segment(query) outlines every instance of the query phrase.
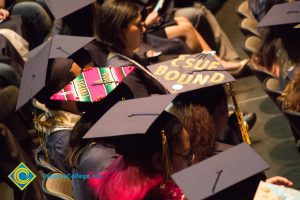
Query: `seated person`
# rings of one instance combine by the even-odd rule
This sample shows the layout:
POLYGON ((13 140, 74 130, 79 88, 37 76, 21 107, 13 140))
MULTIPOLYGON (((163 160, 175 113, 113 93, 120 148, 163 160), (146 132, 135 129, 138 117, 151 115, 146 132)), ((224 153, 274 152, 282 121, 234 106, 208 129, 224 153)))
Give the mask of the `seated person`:
POLYGON ((65 161, 69 148, 69 135, 75 124, 80 118, 79 113, 74 102, 54 101, 49 98, 61 89, 77 76, 81 73, 81 69, 72 59, 57 58, 49 60, 48 67, 46 83, 45 87, 35 96, 35 99, 46 106, 47 111, 35 117, 34 121, 36 130, 42 135, 46 146, 42 146, 45 154, 45 160, 65 173, 70 173, 70 169, 68 165, 67 166, 65 161))
POLYGON ((190 142, 188 134, 179 121, 172 115, 164 111, 155 121, 151 126, 145 135, 121 136, 120 141, 116 146, 117 151, 122 155, 115 160, 106 170, 99 174, 101 178, 90 178, 89 182, 94 193, 98 199, 130 199, 147 199, 148 192, 156 185, 170 181, 170 173, 176 172, 189 166, 193 161, 194 155, 190 154, 190 142), (165 135, 166 139, 161 135, 165 135), (165 148, 169 148, 166 152, 165 148))
MULTIPOLYGON (((231 70, 235 70, 240 69, 246 64, 247 60, 239 62, 233 61, 239 59, 238 55, 233 48, 228 39, 221 29, 217 21, 209 11, 205 11, 191 7, 192 8, 181 8, 176 11, 174 19, 176 22, 165 27, 164 25, 160 28, 156 28, 156 30, 151 32, 151 34, 155 34, 169 39, 176 38, 182 38, 191 51, 191 53, 198 53, 202 51, 210 51, 213 49, 210 47, 216 48, 217 54, 216 58, 222 63, 225 68, 231 70), (215 33, 215 37, 217 41, 217 45, 210 42, 211 46, 206 40, 208 37, 204 38, 202 37, 203 29, 200 35, 193 25, 188 19, 195 21, 199 22, 200 15, 205 14, 206 18, 210 20, 211 26, 215 33), (196 20, 190 19, 192 14, 194 16, 191 18, 197 18, 196 20)), ((153 10, 145 19, 145 23, 146 27, 159 22, 162 18, 157 11, 153 10)), ((211 33, 212 31, 205 30, 207 34, 207 32, 211 33)), ((151 1, 150 5, 154 4, 151 1)), ((167 13, 163 13, 164 16, 167 13)))
POLYGON ((44 39, 49 32, 52 26, 52 24, 51 20, 49 16, 43 8, 42 6, 35 2, 18 2, 17 4, 15 0, 1 0, 0 3, 0 19, 3 20, 9 19, 10 14, 11 15, 19 15, 23 16, 28 20, 28 24, 31 25, 34 30, 34 31, 30 32, 30 28, 26 29, 27 33, 24 34, 28 34, 26 38, 31 43, 32 47, 38 46, 40 44, 44 41, 44 39))

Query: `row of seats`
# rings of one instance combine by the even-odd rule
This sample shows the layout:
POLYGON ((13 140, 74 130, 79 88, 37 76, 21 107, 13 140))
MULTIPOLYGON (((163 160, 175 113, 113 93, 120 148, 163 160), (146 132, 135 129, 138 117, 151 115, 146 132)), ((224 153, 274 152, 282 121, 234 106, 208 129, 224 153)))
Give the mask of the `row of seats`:
MULTIPOLYGON (((239 27, 242 32, 246 37, 243 44, 243 48, 249 57, 250 58, 257 53, 260 48, 262 44, 261 33, 257 27, 258 23, 252 14, 249 8, 248 1, 244 0, 236 9, 237 14, 241 17, 241 19, 239 27)), ((272 100, 281 111, 281 106, 277 100, 277 98, 281 95, 282 91, 280 91, 280 86, 278 78, 271 73, 267 71, 255 66, 252 62, 251 69, 253 73, 261 83, 264 90, 272 100)), ((299 150, 300 148, 300 113, 292 111, 284 111, 283 114, 289 122, 292 131, 295 138, 296 145, 299 150)))

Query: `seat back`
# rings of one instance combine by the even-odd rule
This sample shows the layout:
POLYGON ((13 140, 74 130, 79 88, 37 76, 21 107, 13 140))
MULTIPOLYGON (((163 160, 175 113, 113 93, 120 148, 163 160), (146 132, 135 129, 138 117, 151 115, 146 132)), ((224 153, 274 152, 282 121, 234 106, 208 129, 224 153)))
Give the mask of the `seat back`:
POLYGON ((243 18, 240 23, 239 27, 245 36, 252 35, 260 37, 261 35, 262 34, 258 31, 257 27, 258 23, 254 20, 253 20, 250 18, 243 18))
POLYGON ((48 173, 46 178, 43 179, 43 181, 42 188, 46 195, 50 197, 50 199, 57 199, 70 200, 74 200, 72 190, 72 186, 71 179, 67 178, 64 174, 60 173, 48 173))
POLYGON ((249 5, 247 0, 244 0, 236 9, 237 14, 242 18, 249 18, 255 20, 256 20, 250 10, 249 5))
POLYGON ((259 37, 255 36, 247 36, 243 44, 243 48, 244 50, 248 55, 250 57, 254 54, 258 52, 262 44, 262 40, 259 37))
POLYGON ((283 112, 284 116, 286 117, 289 122, 293 133, 296 141, 299 141, 300 139, 300 113, 298 112, 288 110, 283 112))
POLYGON ((263 82, 266 78, 275 78, 276 80, 276 77, 271 73, 263 69, 257 67, 251 66, 251 68, 249 69, 251 69, 253 73, 262 84, 263 82))
POLYGON ((281 107, 278 102, 277 99, 281 94, 282 92, 280 90, 280 85, 279 80, 275 78, 271 78, 269 77, 264 80, 262 85, 264 90, 272 100, 277 106, 280 110, 281 108, 281 107))

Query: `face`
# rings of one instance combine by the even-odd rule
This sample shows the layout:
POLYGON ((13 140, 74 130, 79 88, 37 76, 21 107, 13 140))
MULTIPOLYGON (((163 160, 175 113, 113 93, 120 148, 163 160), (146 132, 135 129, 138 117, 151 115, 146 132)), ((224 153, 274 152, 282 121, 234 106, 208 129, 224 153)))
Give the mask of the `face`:
POLYGON ((69 71, 69 72, 74 73, 72 74, 76 77, 79 76, 82 71, 82 70, 77 63, 73 62, 71 67, 69 71))
POLYGON ((177 139, 178 140, 174 142, 173 152, 170 152, 171 156, 172 162, 173 171, 174 173, 183 169, 191 165, 193 162, 195 156, 192 154, 191 153, 190 141, 188 133, 184 128, 179 134, 177 139))
POLYGON ((131 22, 127 28, 123 31, 123 35, 125 39, 124 44, 126 48, 126 52, 132 53, 135 49, 139 48, 143 40, 143 33, 145 30, 144 24, 141 20, 141 14, 139 14, 139 17, 131 22))

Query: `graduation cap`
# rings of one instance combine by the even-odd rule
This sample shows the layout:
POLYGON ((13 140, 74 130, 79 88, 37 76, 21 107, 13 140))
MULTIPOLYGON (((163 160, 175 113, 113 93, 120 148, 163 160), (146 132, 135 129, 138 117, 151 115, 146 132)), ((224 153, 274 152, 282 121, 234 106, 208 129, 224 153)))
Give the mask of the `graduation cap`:
MULTIPOLYGON (((247 143, 242 143, 225 151, 210 158, 174 174, 172 176, 173 179, 183 192, 189 200, 194 200, 205 199, 214 195, 232 186, 269 168, 269 166, 247 143)), ((247 186, 245 189, 248 190, 247 186)), ((250 193, 248 192, 246 195, 250 193)))
POLYGON ((67 58, 70 56, 89 42, 95 38, 89 37, 83 37, 69 36, 57 35, 50 40, 37 47, 30 52, 27 56, 29 59, 25 64, 21 82, 20 90, 16 110, 23 106, 27 101, 33 97, 45 86, 46 78, 47 74, 48 60, 54 58, 67 58))
POLYGON ((85 7, 96 1, 97 0, 45 0, 46 3, 48 7, 56 19, 60 19, 68 15, 85 7))
POLYGON ((153 65, 147 67, 158 80, 161 84, 165 86, 171 93, 181 93, 215 85, 235 81, 235 80, 231 74, 223 68, 221 64, 209 53, 199 53, 201 54, 187 55, 181 55, 176 59, 160 63, 153 65))
POLYGON ((279 25, 292 24, 298 23, 299 25, 300 19, 300 2, 298 1, 294 1, 292 2, 285 3, 279 4, 275 4, 268 12, 259 23, 257 27, 262 27, 279 25))
POLYGON ((156 95, 149 97, 133 99, 118 102, 98 120, 92 128, 84 135, 84 139, 98 138, 129 135, 145 134, 151 126, 157 119, 165 109, 172 101, 177 95, 171 94, 169 95, 156 95))
POLYGON ((168 95, 155 95, 150 97, 133 99, 119 102, 116 104, 102 116, 88 132, 84 135, 83 139, 93 138, 114 137, 113 142, 116 152, 124 156, 125 159, 140 160, 144 160, 161 148, 162 148, 162 155, 165 177, 170 177, 172 173, 172 167, 169 160, 169 152, 168 141, 183 129, 181 122, 174 116, 168 112, 164 111, 174 98, 177 95, 168 95))
POLYGON ((106 97, 110 93, 136 68, 132 66, 116 67, 91 67, 89 66, 84 69, 82 73, 62 89, 53 95, 52 94, 51 100, 73 101, 82 102, 92 102, 99 101, 106 97))

